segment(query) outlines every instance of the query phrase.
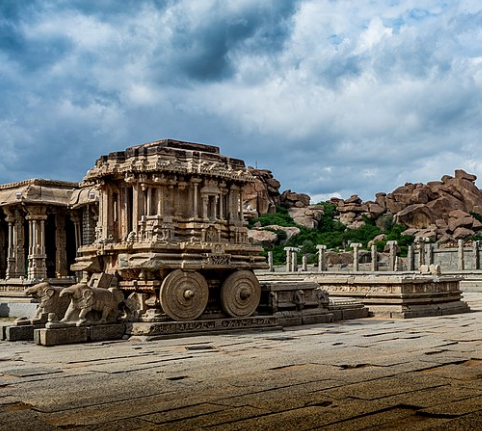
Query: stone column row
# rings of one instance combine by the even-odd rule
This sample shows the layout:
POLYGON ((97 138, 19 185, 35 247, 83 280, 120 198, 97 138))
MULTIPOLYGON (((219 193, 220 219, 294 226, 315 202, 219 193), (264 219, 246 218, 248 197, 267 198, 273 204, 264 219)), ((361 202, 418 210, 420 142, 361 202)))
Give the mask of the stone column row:
MULTIPOLYGON (((43 279, 47 277, 46 223, 47 219, 46 206, 26 206, 27 214, 17 208, 3 208, 6 215, 6 220, 8 228, 7 237, 6 278, 14 278, 43 279)), ((69 272, 67 257, 67 236, 65 222, 65 214, 60 213, 55 216, 55 236, 48 239, 55 242, 55 255, 51 257, 55 260, 55 277, 67 276, 69 272)))

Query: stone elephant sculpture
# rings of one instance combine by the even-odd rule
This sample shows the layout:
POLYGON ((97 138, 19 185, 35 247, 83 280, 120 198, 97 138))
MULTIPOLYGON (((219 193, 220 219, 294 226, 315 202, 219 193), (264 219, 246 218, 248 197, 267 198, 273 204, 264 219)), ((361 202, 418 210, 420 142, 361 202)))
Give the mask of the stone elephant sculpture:
POLYGON ((70 302, 69 298, 61 297, 60 294, 64 287, 56 287, 52 286, 47 282, 41 282, 30 287, 25 290, 25 295, 31 296, 39 301, 39 305, 35 313, 34 317, 30 319, 32 324, 41 323, 45 323, 48 318, 48 314, 53 313, 60 318, 65 314, 70 302))
POLYGON ((97 323, 116 322, 119 312, 118 305, 125 300, 123 294, 119 289, 113 288, 106 289, 102 288, 96 288, 88 286, 87 283, 79 283, 70 287, 63 289, 59 296, 70 298, 70 304, 61 322, 68 323, 76 322, 78 326, 85 323, 97 323), (94 312, 100 312, 100 317, 96 318, 94 312), (90 312, 89 319, 86 318, 90 312))

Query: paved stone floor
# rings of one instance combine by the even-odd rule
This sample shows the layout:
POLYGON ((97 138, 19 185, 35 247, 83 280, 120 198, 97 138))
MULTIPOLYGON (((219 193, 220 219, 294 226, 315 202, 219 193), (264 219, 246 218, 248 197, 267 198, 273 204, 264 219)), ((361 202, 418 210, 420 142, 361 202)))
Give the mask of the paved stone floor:
POLYGON ((482 293, 468 293, 465 298, 476 312, 462 315, 416 319, 400 321, 364 319, 277 331, 196 337, 162 341, 147 341, 143 339, 51 347, 43 347, 24 342, 12 343, 0 342, 0 430, 54 430, 65 429, 88 430, 312 430, 467 430, 482 429, 482 293))

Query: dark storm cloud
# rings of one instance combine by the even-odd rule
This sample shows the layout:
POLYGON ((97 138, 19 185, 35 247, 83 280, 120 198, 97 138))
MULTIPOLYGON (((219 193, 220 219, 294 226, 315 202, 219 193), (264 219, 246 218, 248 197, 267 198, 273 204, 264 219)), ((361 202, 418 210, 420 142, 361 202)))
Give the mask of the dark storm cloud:
MULTIPOLYGON (((177 79, 181 76, 200 81, 215 81, 231 77, 237 71, 233 59, 237 53, 248 50, 251 54, 268 52, 273 54, 282 49, 285 40, 290 34, 290 18, 294 12, 297 1, 287 1, 275 7, 272 2, 248 2, 245 7, 232 8, 222 6, 227 3, 218 1, 213 3, 201 16, 193 16, 185 17, 181 10, 177 25, 170 29, 173 33, 171 38, 170 55, 160 59, 161 67, 167 63, 173 76, 177 79)), ((161 46, 161 55, 166 46, 161 46)))
POLYGON ((376 191, 389 191, 407 181, 431 181, 460 167, 482 176, 482 160, 477 151, 482 125, 482 7, 469 0, 454 3, 435 0, 374 1, 370 0, 323 2, 312 0, 283 1, 265 0, 55 0, 0 0, 0 182, 39 177, 79 180, 99 155, 140 143, 168 137, 220 145, 223 153, 272 170, 284 187, 318 196, 357 193, 369 199, 376 191))

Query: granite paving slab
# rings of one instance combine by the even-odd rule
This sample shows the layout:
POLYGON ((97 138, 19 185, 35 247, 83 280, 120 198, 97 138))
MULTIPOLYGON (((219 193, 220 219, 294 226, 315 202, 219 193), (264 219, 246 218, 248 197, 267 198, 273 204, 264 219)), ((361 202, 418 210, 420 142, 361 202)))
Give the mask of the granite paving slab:
POLYGON ((46 347, 24 342, 8 343, 0 340, 0 430, 12 431, 25 422, 32 429, 122 430, 191 429, 344 429, 449 429, 451 423, 459 429, 472 429, 482 410, 481 366, 482 362, 482 313, 445 317, 430 317, 409 321, 363 319, 267 332, 212 335, 156 341, 137 339, 46 347))

